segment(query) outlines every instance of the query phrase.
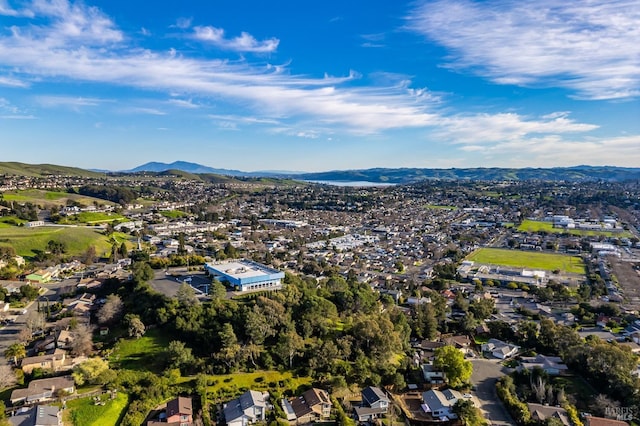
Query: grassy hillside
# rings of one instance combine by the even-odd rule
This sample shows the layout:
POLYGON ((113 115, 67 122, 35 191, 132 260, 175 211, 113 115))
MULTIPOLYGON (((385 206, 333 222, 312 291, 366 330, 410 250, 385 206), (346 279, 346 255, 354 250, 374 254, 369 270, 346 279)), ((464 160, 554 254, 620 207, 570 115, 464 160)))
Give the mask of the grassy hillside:
MULTIPOLYGON (((66 254, 72 256, 77 256, 83 254, 89 246, 94 246, 98 255, 101 256, 108 254, 111 248, 111 244, 108 238, 97 230, 89 227, 45 227, 29 228, 10 226, 2 226, 0 229, 0 245, 8 245, 14 247, 16 253, 24 257, 30 258, 36 255, 35 250, 45 250, 47 243, 51 240, 59 241, 65 244, 67 250, 66 254)), ((118 242, 126 241, 129 237, 125 234, 115 232, 114 236, 118 242)))
POLYGON ((8 191, 1 193, 5 201, 14 201, 20 203, 30 202, 30 203, 48 208, 55 206, 61 207, 66 206, 68 201, 76 202, 86 206, 93 205, 95 201, 99 204, 114 205, 112 202, 92 197, 64 192, 35 189, 28 189, 30 190, 8 191))
POLYGON ((73 167, 62 166, 49 164, 29 164, 17 162, 0 162, 0 174, 20 176, 42 177, 48 175, 76 176, 89 177, 97 177, 104 176, 104 174, 73 167))

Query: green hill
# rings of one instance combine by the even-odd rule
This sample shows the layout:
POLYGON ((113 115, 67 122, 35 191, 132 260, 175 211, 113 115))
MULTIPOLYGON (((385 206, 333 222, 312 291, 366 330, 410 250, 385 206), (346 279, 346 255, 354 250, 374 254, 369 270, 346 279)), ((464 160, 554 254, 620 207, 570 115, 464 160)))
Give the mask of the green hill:
POLYGON ((20 203, 24 203, 29 202, 33 204, 45 207, 45 208, 55 206, 61 207, 67 205, 68 201, 76 202, 86 206, 92 205, 96 202, 100 204, 114 205, 112 202, 97 198, 78 194, 59 191, 52 191, 37 189, 31 189, 27 190, 6 191, 2 194, 2 198, 7 201, 14 201, 20 203))
POLYGON ((20 176, 41 177, 53 175, 66 176, 95 177, 100 177, 105 175, 103 173, 95 172, 78 168, 48 164, 29 164, 17 162, 0 162, 0 174, 9 175, 20 176))
MULTIPOLYGON (((15 249, 16 253, 27 258, 31 258, 35 256, 37 251, 45 250, 49 241, 54 240, 64 243, 66 250, 66 255, 73 256, 78 256, 84 253, 88 247, 93 245, 96 249, 97 256, 102 256, 109 253, 111 248, 111 244, 108 237, 99 232, 99 230, 89 227, 61 227, 51 226, 31 228, 11 226, 9 227, 4 226, 0 228, 0 245, 11 246, 15 249)), ((116 233, 114 236, 119 243, 129 238, 126 234, 116 233)))

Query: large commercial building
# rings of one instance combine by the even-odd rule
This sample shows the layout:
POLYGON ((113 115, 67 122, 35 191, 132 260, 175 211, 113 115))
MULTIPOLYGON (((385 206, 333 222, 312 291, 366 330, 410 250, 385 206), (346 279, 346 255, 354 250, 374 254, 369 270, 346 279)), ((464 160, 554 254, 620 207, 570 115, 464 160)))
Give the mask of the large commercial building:
POLYGON ((216 263, 209 263, 205 264, 205 270, 215 278, 221 282, 225 283, 239 291, 243 292, 265 290, 276 290, 282 288, 282 280, 285 276, 283 272, 249 260, 238 260, 216 263))

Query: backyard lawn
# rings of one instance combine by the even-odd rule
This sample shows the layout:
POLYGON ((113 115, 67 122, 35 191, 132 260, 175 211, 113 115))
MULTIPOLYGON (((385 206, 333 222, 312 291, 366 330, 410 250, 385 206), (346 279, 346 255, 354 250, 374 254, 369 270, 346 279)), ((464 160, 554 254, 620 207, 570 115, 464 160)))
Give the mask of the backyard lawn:
POLYGON ((249 389, 261 391, 271 388, 281 388, 290 389, 295 392, 298 387, 303 386, 310 386, 312 381, 311 377, 306 376, 302 377, 293 377, 292 373, 288 371, 284 372, 272 371, 258 371, 250 373, 236 373, 224 375, 217 375, 209 376, 209 380, 212 385, 208 386, 208 392, 217 393, 239 394, 242 389, 249 389))
POLYGON ((68 401, 65 416, 75 426, 113 426, 118 425, 124 415, 129 399, 127 393, 118 393, 115 399, 111 399, 109 394, 102 395, 101 399, 105 405, 95 405, 93 397, 86 397, 68 401))
POLYGON ((544 253, 528 251, 488 248, 481 248, 469 255, 466 259, 482 264, 487 264, 545 270, 550 271, 559 270, 570 273, 583 274, 585 273, 584 263, 581 257, 561 254, 544 253))
POLYGON ((109 362, 112 367, 132 370, 143 371, 161 372, 164 366, 164 361, 162 355, 163 351, 168 345, 170 340, 169 336, 163 335, 159 329, 151 329, 146 332, 144 336, 138 339, 122 339, 116 345, 110 357, 109 362))

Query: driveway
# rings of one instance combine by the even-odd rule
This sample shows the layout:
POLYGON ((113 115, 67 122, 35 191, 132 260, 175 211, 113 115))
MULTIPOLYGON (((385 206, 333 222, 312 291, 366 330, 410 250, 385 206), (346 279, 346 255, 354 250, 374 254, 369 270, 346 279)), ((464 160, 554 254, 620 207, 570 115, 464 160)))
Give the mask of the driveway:
POLYGON ((499 399, 496 392, 496 383, 497 379, 508 373, 509 369, 501 365, 497 360, 476 359, 472 360, 473 370, 471 381, 475 388, 475 394, 479 402, 484 415, 491 425, 509 426, 516 425, 502 403, 499 399))

